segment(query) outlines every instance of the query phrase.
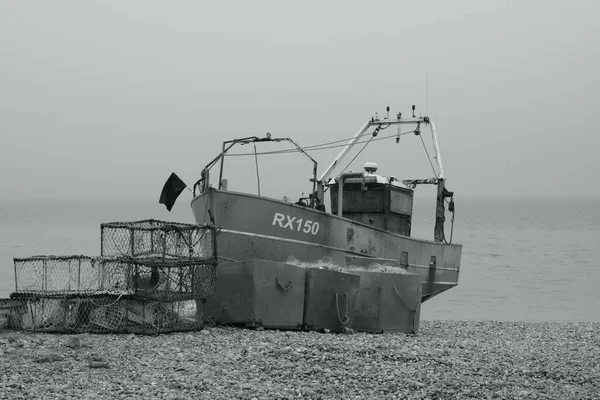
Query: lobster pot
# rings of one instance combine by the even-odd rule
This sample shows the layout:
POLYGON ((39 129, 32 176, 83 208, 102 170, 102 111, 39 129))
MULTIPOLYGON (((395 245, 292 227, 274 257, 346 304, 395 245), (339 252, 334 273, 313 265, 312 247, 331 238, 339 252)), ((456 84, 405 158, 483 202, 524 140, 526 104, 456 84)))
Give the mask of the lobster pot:
POLYGON ((205 316, 213 320, 218 324, 226 323, 248 327, 261 327, 276 329, 297 329, 301 327, 303 311, 305 279, 305 269, 280 262, 264 260, 246 260, 238 262, 219 264, 215 298, 207 300, 204 307, 205 316))
POLYGON ((9 320, 9 328, 19 330, 35 332, 74 333, 133 333, 150 334, 194 330, 200 329, 202 325, 201 314, 197 314, 196 301, 180 301, 160 302, 124 296, 106 295, 47 297, 12 293, 11 306, 9 320))
POLYGON ((105 257, 116 257, 127 256, 131 257, 196 258, 208 261, 216 258, 216 231, 214 227, 161 221, 149 219, 135 222, 114 222, 101 224, 101 255, 105 257))
POLYGON ((11 303, 10 299, 0 299, 0 331, 7 328, 10 324, 11 314, 11 303))
POLYGON ((75 297, 67 295, 49 297, 27 293, 12 293, 11 322, 12 328, 25 331, 65 333, 78 332, 117 332, 123 320, 123 312, 118 304, 119 296, 96 295, 90 295, 83 297, 75 297))
POLYGON ((197 308, 200 301, 151 301, 135 299, 127 300, 123 303, 125 326, 125 330, 146 333, 160 333, 178 331, 196 330, 202 328, 202 317, 201 308, 197 308))
POLYGON ((65 327, 72 324, 74 317, 64 299, 50 298, 39 298, 32 297, 28 298, 23 298, 13 301, 11 313, 11 327, 22 330, 31 331, 37 331, 56 332, 65 329, 65 327))
POLYGON ((101 274, 95 258, 78 255, 71 256, 37 256, 26 258, 14 258, 14 265, 16 293, 29 293, 62 294, 90 292, 99 289, 102 285, 101 274))
POLYGON ((352 274, 330 270, 313 268, 306 268, 305 298, 303 316, 303 328, 307 330, 320 330, 327 329, 333 332, 340 332, 344 328, 352 328, 353 322, 353 312, 356 295, 360 282, 360 276, 352 274))
POLYGON ((422 276, 415 274, 400 274, 363 271, 352 271, 360 277, 360 285, 358 289, 354 311, 354 319, 353 326, 355 330, 369 332, 395 332, 416 333, 419 328, 421 298, 422 276))
POLYGON ((102 277, 101 281, 103 285, 101 290, 110 291, 117 291, 129 294, 139 298, 158 301, 178 301, 210 298, 214 296, 216 280, 216 262, 209 262, 198 259, 179 259, 143 258, 106 258, 100 260, 102 277))

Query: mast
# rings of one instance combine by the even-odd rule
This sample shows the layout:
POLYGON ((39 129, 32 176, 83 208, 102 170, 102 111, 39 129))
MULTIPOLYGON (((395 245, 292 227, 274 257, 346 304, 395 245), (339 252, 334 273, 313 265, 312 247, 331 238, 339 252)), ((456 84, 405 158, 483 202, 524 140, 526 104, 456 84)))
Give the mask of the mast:
POLYGON ((429 117, 424 117, 402 118, 399 113, 396 120, 387 119, 372 119, 365 123, 358 131, 348 142, 341 151, 319 178, 317 182, 317 194, 320 201, 323 202, 324 185, 334 170, 347 155, 350 151, 360 140, 368 132, 371 127, 379 128, 394 125, 410 124, 429 123, 429 117))
POLYGON ((440 179, 445 179, 444 174, 441 156, 439 149, 438 141, 436 133, 435 126, 434 122, 430 120, 429 123, 432 136, 433 145, 435 153, 435 157, 434 157, 438 166, 439 172, 437 178, 440 179))
MULTIPOLYGON (((324 203, 324 185, 334 170, 347 155, 350 151, 367 133, 373 127, 378 128, 404 124, 418 124, 423 123, 429 125, 432 137, 434 152, 434 157, 437 167, 436 176, 432 179, 406 181, 405 183, 415 184, 420 183, 428 183, 437 185, 436 207, 434 233, 434 240, 438 242, 445 242, 444 228, 445 216, 445 198, 453 196, 453 193, 448 191, 445 186, 445 178, 441 154, 439 147, 435 126, 429 117, 414 117, 414 105, 413 108, 413 118, 401 118, 401 114, 398 114, 396 120, 384 119, 372 119, 365 123, 358 131, 348 142, 324 172, 322 173, 317 182, 317 196, 320 202, 324 203)), ((343 181, 338 184, 343 185, 343 181)))
POLYGON ((439 242, 445 242, 444 224, 445 220, 445 204, 444 204, 446 197, 450 197, 454 194, 446 190, 445 185, 445 180, 442 161, 440 152, 434 123, 430 120, 430 129, 432 136, 433 145, 435 153, 434 157, 438 166, 437 185, 436 207, 434 233, 434 241, 439 242))

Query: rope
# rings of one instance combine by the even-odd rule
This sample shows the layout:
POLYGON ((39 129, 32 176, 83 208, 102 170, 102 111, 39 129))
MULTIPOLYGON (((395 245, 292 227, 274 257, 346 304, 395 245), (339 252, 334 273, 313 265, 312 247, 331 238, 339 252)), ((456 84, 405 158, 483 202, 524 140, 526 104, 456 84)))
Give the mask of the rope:
POLYGON ((291 279, 287 287, 284 288, 281 284, 278 279, 278 277, 276 277, 276 283, 279 288, 280 289, 285 292, 285 291, 289 291, 292 287, 293 282, 291 279))
MULTIPOLYGON (((411 308, 403 298, 394 285, 393 289, 404 305, 407 308, 412 312, 412 334, 416 333, 414 329, 415 325, 416 311, 417 313, 417 306, 411 308)), ((420 292, 418 288, 419 294, 418 296, 420 297, 420 292)), ((417 305, 419 300, 417 298, 417 305)))
MULTIPOLYGON (((455 215, 455 211, 452 211, 451 225, 451 229, 450 238, 448 242, 444 237, 444 241, 446 245, 450 245, 452 243, 453 233, 454 223, 455 215)), ((446 200, 448 203, 449 205, 449 202, 450 201, 446 200)), ((453 202, 453 197, 452 200, 453 202)))
POLYGON ((96 304, 90 297, 90 300, 89 301, 94 305, 98 307, 107 307, 107 308, 114 305, 115 304, 120 300, 123 295, 123 293, 121 293, 114 302, 113 302, 109 304, 96 304))
POLYGON ((396 288, 397 287, 393 286, 393 289, 402 302, 405 306, 405 307, 414 312, 416 311, 416 307, 410 307, 407 303, 403 298, 399 292, 396 288))
POLYGON ((345 315, 343 319, 340 315, 339 301, 339 297, 337 292, 336 294, 336 306, 338 318, 339 322, 343 325, 347 324, 348 323, 350 319, 348 315, 348 293, 344 292, 344 293, 346 297, 345 311, 344 313, 345 315))

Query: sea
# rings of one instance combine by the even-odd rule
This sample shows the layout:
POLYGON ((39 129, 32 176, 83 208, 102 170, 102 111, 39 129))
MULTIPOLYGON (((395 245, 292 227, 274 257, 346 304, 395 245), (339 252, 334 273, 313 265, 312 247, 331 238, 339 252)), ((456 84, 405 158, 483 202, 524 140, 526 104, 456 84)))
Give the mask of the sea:
MULTIPOLYGON (((464 245, 458 286, 422 303, 421 320, 516 321, 542 321, 555 322, 600 321, 600 199, 573 199, 457 198, 453 228, 449 215, 446 224, 446 237, 452 236, 452 242, 464 245)), ((41 255, 100 255, 100 224, 104 222, 132 221, 150 218, 193 223, 193 218, 188 202, 177 203, 170 214, 159 202, 124 200, 53 200, 37 199, 15 200, 0 200, 0 298, 7 298, 16 288, 13 258, 41 255)), ((433 203, 426 207, 415 204, 413 236, 429 239, 433 236, 433 203)))

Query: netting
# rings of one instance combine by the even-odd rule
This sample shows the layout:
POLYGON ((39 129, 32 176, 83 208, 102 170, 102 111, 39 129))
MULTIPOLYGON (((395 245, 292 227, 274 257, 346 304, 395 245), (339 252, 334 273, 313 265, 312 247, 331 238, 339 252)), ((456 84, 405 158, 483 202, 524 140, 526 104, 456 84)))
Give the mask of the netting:
POLYGON ((163 259, 155 257, 144 258, 138 257, 103 258, 99 259, 102 286, 100 290, 113 293, 117 292, 131 294, 148 299, 163 301, 188 300, 204 298, 210 298, 214 296, 216 280, 216 262, 199 259, 163 259))
POLYGON ((43 332, 80 333, 84 332, 97 333, 141 333, 146 334, 193 330, 201 328, 203 324, 203 300, 167 301, 157 301, 120 295, 98 295, 83 297, 70 296, 66 295, 60 298, 36 297, 20 294, 13 294, 9 326, 14 329, 37 332, 43 332))
POLYGON ((121 332, 158 333, 197 329, 202 326, 204 300, 215 296, 217 259, 216 246, 216 231, 214 227, 165 222, 154 220, 143 221, 106 223, 101 225, 101 256, 39 256, 14 259, 15 277, 15 292, 11 294, 11 308, 8 322, 15 329, 45 332, 121 332))
POLYGON ((44 294, 49 296, 73 293, 91 293, 99 290, 103 287, 102 276, 97 259, 88 256, 78 255, 71 256, 37 256, 26 258, 14 258, 14 265, 16 293, 25 293, 44 294))
POLYGON ((15 293, 40 297, 63 297, 67 295, 89 296, 96 295, 131 295, 146 299, 162 301, 179 301, 214 297, 217 263, 211 260, 183 258, 175 259, 164 259, 156 257, 140 258, 142 257, 95 258, 84 256, 36 256, 29 258, 14 258, 15 268, 16 288, 15 293))
POLYGON ((175 258, 181 257, 196 258, 208 260, 216 256, 216 232, 214 227, 161 221, 149 219, 135 222, 114 222, 101 224, 101 255, 107 257, 121 256, 175 258))

